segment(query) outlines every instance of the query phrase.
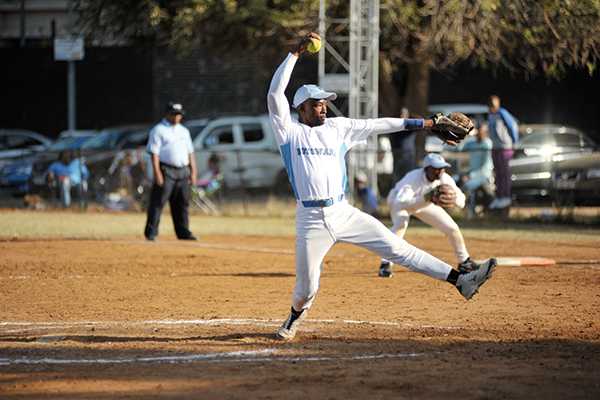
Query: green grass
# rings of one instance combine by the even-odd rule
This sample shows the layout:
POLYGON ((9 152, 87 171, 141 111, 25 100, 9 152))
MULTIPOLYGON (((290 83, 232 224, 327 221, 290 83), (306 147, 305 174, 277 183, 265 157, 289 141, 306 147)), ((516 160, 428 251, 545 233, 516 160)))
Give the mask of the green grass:
MULTIPOLYGON (((0 210, 0 240, 38 238, 71 238, 104 239, 132 236, 142 237, 146 216, 142 213, 94 212, 47 211, 0 210)), ((594 240, 600 237, 600 229, 574 225, 561 225, 513 223, 485 221, 483 222, 459 222, 465 237, 486 239, 490 240, 508 238, 525 238, 532 240, 549 241, 553 240, 584 241, 594 240)), ((233 216, 219 217, 199 215, 191 215, 191 228, 196 235, 220 234, 235 235, 293 236, 295 232, 295 222, 293 216, 277 217, 251 217, 233 216)), ((407 235, 423 235, 442 236, 439 232, 413 219, 407 235)), ((169 211, 164 211, 161 223, 161 235, 174 236, 173 229, 169 211)))

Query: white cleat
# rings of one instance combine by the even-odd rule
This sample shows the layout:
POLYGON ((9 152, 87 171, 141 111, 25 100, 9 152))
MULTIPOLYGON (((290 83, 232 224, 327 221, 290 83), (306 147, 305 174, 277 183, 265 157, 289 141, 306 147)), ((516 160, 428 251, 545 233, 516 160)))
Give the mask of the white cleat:
POLYGON ((276 334, 276 338, 280 340, 287 341, 294 339, 298 328, 301 322, 305 319, 307 314, 307 310, 303 310, 299 315, 295 312, 291 311, 289 316, 283 324, 278 330, 276 334))
POLYGON ((456 287, 465 299, 469 300, 477 293, 479 288, 491 277, 497 264, 496 258, 492 258, 485 262, 480 264, 479 263, 479 268, 472 271, 460 274, 456 284, 456 287))

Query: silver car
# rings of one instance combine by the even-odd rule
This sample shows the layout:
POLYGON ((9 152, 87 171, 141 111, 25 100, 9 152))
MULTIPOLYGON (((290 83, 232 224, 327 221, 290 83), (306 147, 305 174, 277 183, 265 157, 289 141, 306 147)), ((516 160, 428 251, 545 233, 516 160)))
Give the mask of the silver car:
POLYGON ((588 136, 578 129, 567 126, 551 124, 534 124, 530 125, 520 125, 520 131, 521 137, 519 142, 516 146, 514 155, 510 162, 513 197, 519 200, 526 200, 532 198, 551 198, 553 189, 553 173, 556 163, 562 159, 567 154, 571 154, 570 158, 591 153, 597 145, 588 136))

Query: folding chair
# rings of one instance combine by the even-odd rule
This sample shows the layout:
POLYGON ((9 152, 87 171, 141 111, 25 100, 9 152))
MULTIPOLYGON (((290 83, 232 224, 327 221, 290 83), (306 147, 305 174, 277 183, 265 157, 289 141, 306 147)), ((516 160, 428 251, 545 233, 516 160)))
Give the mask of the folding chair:
POLYGON ((218 175, 209 180, 201 180, 194 186, 192 186, 192 202, 206 214, 216 215, 220 215, 220 212, 216 204, 212 201, 210 197, 217 193, 221 187, 221 177, 218 175))

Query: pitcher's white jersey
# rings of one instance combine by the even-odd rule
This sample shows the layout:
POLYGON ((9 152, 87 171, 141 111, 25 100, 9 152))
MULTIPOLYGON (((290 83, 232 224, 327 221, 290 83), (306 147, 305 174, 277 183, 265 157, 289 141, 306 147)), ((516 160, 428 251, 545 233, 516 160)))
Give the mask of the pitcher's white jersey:
POLYGON ((422 128, 423 120, 408 120, 396 118, 365 119, 333 118, 326 118, 323 125, 311 127, 291 119, 289 104, 284 92, 298 57, 290 53, 274 74, 268 94, 268 102, 269 116, 292 187, 297 200, 304 201, 341 198, 346 190, 347 181, 345 155, 355 145, 365 143, 368 135, 395 132, 410 128, 422 128))

